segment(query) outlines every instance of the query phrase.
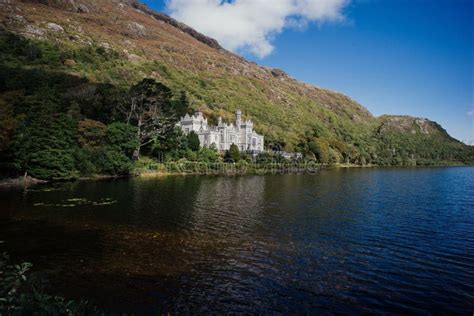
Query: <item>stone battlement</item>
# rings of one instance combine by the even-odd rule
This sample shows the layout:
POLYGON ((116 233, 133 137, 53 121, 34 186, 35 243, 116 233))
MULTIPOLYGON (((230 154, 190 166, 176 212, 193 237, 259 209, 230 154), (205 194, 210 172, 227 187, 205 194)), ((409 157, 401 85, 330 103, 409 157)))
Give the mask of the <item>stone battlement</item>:
POLYGON ((217 126, 209 126, 207 118, 205 118, 202 112, 197 111, 192 115, 187 114, 183 117, 178 124, 186 135, 192 131, 198 135, 201 147, 215 148, 221 151, 228 150, 232 144, 238 145, 240 151, 247 151, 260 152, 264 151, 264 137, 255 132, 253 128, 253 122, 250 120, 242 121, 241 116, 241 111, 237 109, 235 123, 226 123, 219 117, 217 126))

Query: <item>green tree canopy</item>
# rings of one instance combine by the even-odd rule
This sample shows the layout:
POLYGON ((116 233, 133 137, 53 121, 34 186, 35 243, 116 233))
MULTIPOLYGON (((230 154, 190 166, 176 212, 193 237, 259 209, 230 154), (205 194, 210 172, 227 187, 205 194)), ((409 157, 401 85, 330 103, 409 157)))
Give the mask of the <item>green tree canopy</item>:
POLYGON ((107 126, 101 122, 89 119, 84 119, 79 122, 78 127, 78 141, 81 147, 88 147, 92 148, 97 147, 103 145, 106 140, 107 130, 107 126))
POLYGON ((173 102, 173 95, 171 90, 163 84, 152 79, 145 79, 130 88, 128 97, 126 102, 120 105, 121 112, 125 115, 127 124, 132 124, 137 127, 137 132, 139 143, 134 153, 135 158, 138 158, 141 148, 155 141, 164 139, 172 132, 179 118, 186 110, 187 103, 177 102, 173 102))
POLYGON ((0 152, 1 152, 9 148, 13 134, 17 124, 17 120, 14 113, 14 109, 12 104, 0 98, 0 152))
POLYGON ((193 131, 192 131, 187 135, 188 143, 188 147, 193 151, 199 151, 200 147, 200 141, 198 135, 193 131))
POLYGON ((324 140, 318 139, 314 139, 308 143, 308 147, 310 151, 311 152, 315 155, 316 159, 321 163, 328 163, 329 161, 329 149, 328 144, 324 140))
POLYGON ((229 158, 233 160, 232 161, 236 162, 240 160, 240 152, 238 146, 234 144, 233 143, 230 147, 229 152, 229 158))
POLYGON ((137 135, 137 128, 133 126, 124 123, 116 122, 107 126, 107 134, 108 144, 113 147, 118 151, 124 152, 127 156, 131 156, 139 144, 139 141, 137 135))
POLYGON ((43 96, 30 98, 26 101, 28 110, 25 118, 17 129, 13 140, 13 144, 15 156, 15 161, 20 171, 27 172, 34 177, 45 179, 56 179, 73 178, 78 176, 74 163, 73 151, 76 143, 75 138, 77 130, 77 122, 65 113, 58 113, 58 105, 59 101, 55 97, 53 92, 50 96, 47 93, 43 96))

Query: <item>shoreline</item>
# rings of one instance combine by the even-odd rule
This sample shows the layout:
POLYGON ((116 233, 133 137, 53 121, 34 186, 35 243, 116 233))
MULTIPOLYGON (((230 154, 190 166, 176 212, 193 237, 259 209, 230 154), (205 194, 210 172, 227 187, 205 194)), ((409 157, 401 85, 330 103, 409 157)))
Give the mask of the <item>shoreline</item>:
POLYGON ((348 164, 335 164, 331 166, 334 168, 342 168, 340 169, 349 168, 370 168, 381 167, 381 166, 373 164, 362 165, 348 164))
POLYGON ((21 177, 13 178, 1 179, 0 182, 0 188, 4 188, 23 187, 27 187, 32 185, 49 183, 50 181, 46 180, 42 180, 34 178, 27 176, 29 177, 21 177))
POLYGON ((257 170, 255 169, 243 171, 239 170, 230 172, 229 171, 221 172, 210 172, 188 171, 180 172, 158 171, 149 170, 145 171, 136 171, 132 172, 128 175, 97 175, 80 177, 76 179, 62 180, 43 180, 30 177, 21 177, 0 179, 0 189, 11 188, 16 188, 27 187, 40 184, 81 181, 98 181, 128 178, 156 178, 174 176, 235 176, 268 175, 299 174, 306 173, 314 175, 323 170, 333 169, 382 168, 432 168, 455 167, 473 167, 473 165, 456 164, 450 165, 416 166, 381 166, 372 164, 368 165, 339 164, 333 165, 319 165, 316 170, 309 171, 304 169, 290 170, 285 169, 257 170))

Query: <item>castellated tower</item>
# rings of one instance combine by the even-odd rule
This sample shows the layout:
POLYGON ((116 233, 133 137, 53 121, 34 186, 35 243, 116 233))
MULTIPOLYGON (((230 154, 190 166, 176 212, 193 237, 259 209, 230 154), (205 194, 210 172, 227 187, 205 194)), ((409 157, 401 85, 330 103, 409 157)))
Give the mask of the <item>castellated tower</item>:
POLYGON ((236 116, 236 128, 239 129, 240 129, 242 122, 241 112, 240 110, 236 110, 235 114, 236 116))
POLYGON ((223 122, 222 117, 218 117, 218 126, 209 126, 207 120, 201 111, 196 111, 194 115, 185 114, 177 125, 187 134, 193 131, 198 135, 201 147, 211 147, 221 151, 229 150, 231 145, 234 144, 238 146, 240 150, 254 153, 264 151, 264 136, 257 134, 253 128, 253 124, 251 120, 242 121, 242 114, 240 110, 235 111, 235 125, 223 122))

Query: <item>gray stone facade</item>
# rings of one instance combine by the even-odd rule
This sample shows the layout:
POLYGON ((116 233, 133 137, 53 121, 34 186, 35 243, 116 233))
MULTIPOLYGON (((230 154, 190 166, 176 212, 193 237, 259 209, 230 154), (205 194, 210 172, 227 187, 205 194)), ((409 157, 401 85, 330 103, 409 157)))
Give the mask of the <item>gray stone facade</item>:
POLYGON ((198 111, 192 115, 186 114, 177 125, 182 128, 185 135, 193 131, 198 135, 201 147, 214 148, 220 151, 228 150, 232 144, 236 144, 241 151, 261 152, 264 151, 264 137, 256 133, 253 128, 253 122, 249 120, 245 121, 242 121, 241 111, 237 109, 235 123, 224 123, 221 117, 219 117, 217 126, 209 126, 207 118, 204 117, 202 112, 198 111))

